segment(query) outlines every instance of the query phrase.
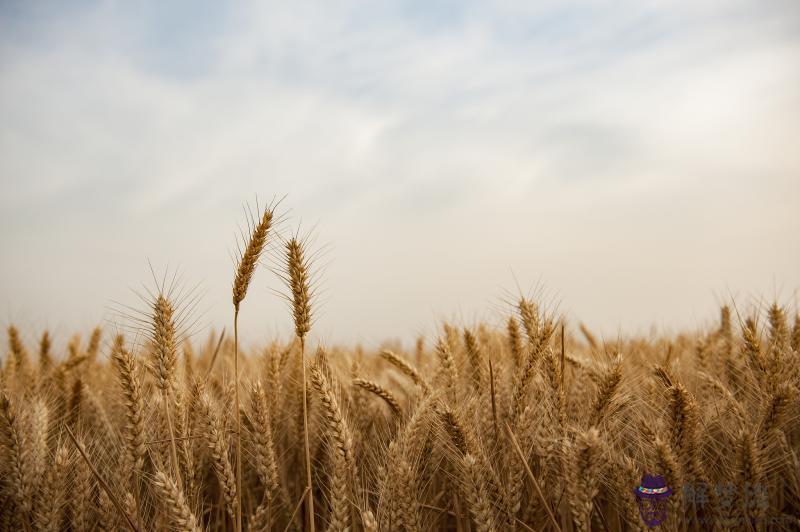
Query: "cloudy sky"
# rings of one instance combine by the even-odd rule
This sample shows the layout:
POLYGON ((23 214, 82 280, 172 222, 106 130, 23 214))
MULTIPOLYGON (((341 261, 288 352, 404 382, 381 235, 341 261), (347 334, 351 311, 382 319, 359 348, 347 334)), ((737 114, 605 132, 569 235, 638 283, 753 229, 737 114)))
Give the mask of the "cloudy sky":
MULTIPOLYGON (((148 260, 158 272, 180 270, 186 286, 200 285, 198 334, 230 324, 231 257, 244 202, 283 196, 284 232, 313 230, 325 263, 316 332, 327 343, 356 340, 373 347, 382 339, 433 333, 438 319, 498 321, 509 293, 533 291, 548 305, 610 337, 621 331, 647 331, 653 322, 670 330, 709 323, 719 302, 733 295, 743 306, 764 297, 795 306, 800 275, 800 5, 794 0, 454 2, 26 2, 0 2, 0 321, 17 323, 29 338, 47 326, 62 340, 74 330, 113 320, 113 301, 137 305, 133 291, 152 284, 148 260)), ((242 311, 242 326, 250 342, 291 331, 274 273, 260 269, 242 311)))

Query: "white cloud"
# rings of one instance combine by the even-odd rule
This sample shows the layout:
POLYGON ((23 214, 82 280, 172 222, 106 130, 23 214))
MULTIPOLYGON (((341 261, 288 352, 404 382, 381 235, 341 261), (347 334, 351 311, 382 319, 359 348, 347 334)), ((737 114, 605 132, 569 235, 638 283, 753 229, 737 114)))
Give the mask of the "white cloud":
MULTIPOLYGON (((800 250, 792 237, 800 227, 800 157, 793 149, 800 137, 799 13, 794 3, 545 3, 447 4, 399 9, 356 3, 228 8, 209 14, 193 4, 186 12, 109 3, 0 15, 0 185, 0 247, 10 250, 0 264, 0 296, 8 319, 86 327, 101 317, 102 306, 148 278, 146 256, 159 265, 180 264, 190 279, 205 281, 207 322, 223 325, 228 318, 229 256, 242 201, 288 193, 293 219, 308 227, 319 221, 320 240, 330 243, 326 306, 317 325, 325 340, 377 339, 424 330, 438 314, 478 317, 512 284, 511 266, 525 286, 540 281, 570 314, 613 334, 618 325, 642 327, 653 321, 686 326, 704 318, 727 289, 769 293, 778 282, 785 297, 799 285, 800 250)), ((243 317, 247 330, 288 332, 286 311, 264 288, 270 275, 265 271, 243 317)))

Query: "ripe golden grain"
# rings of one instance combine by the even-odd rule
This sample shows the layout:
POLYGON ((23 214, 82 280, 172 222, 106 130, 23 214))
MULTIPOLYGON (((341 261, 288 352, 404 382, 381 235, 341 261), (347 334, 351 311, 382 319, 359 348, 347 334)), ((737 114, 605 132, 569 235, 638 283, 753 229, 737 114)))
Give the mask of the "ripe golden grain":
POLYGON ((624 336, 607 343, 584 326, 564 327, 565 320, 530 298, 522 298, 502 319, 497 330, 488 324, 446 324, 442 336, 387 350, 343 346, 319 347, 306 384, 305 344, 309 341, 315 312, 313 272, 307 242, 293 237, 268 250, 275 220, 269 208, 251 222, 233 279, 234 336, 211 335, 207 341, 191 341, 180 333, 181 305, 162 289, 152 299, 139 344, 101 329, 61 339, 49 332, 7 329, 8 343, 0 374, 0 530, 92 530, 124 527, 139 530, 296 530, 313 528, 363 530, 637 530, 643 527, 632 491, 643 473, 662 474, 673 490, 666 529, 735 528, 738 523, 767 530, 791 527, 800 511, 800 353, 800 316, 779 305, 749 310, 745 321, 733 320, 732 307, 722 306, 717 323, 702 329, 652 337, 624 336), (288 291, 293 338, 244 349, 239 345, 238 316, 260 260, 272 252, 288 291), (683 496, 683 485, 706 486, 708 499, 703 507, 683 496), (729 484, 739 490, 727 507, 713 489, 729 484), (756 509, 746 497, 756 486, 767 500, 756 509), (41 339, 31 352, 25 339, 41 339))

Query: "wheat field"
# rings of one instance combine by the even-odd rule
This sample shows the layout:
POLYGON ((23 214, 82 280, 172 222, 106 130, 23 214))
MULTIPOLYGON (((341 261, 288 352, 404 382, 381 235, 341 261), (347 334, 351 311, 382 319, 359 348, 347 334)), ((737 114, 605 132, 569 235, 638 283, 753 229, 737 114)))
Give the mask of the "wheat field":
POLYGON ((20 331, 10 325, 0 381, 0 530, 324 530, 339 531, 646 530, 636 489, 645 474, 662 476, 671 492, 659 530, 797 530, 800 526, 800 369, 800 317, 778 304, 743 309, 732 303, 721 308, 715 327, 664 336, 628 336, 602 341, 582 324, 570 323, 532 298, 521 296, 507 305, 505 325, 440 323, 436 337, 420 338, 412 350, 329 347, 307 343, 315 315, 313 252, 303 240, 277 235, 271 206, 250 219, 232 280, 231 327, 202 339, 188 339, 186 303, 170 285, 154 286, 146 307, 130 315, 130 328, 98 327, 88 335, 72 337, 64 353, 54 351, 48 331, 20 331), (238 317, 253 277, 276 273, 284 280, 295 338, 250 349, 240 348, 238 317), (260 265, 267 259, 281 265, 272 272, 260 265), (40 338, 37 347, 21 338, 40 338))

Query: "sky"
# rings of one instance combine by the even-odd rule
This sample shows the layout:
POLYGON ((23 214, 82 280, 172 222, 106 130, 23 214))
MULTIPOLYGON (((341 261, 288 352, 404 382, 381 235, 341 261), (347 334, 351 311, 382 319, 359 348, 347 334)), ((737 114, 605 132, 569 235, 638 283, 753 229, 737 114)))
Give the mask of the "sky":
MULTIPOLYGON (((191 332, 199 337, 232 324, 231 288, 237 233, 246 220, 242 207, 281 198, 282 235, 312 235, 312 251, 320 251, 314 339, 327 344, 357 342, 371 348, 390 338, 410 342, 420 333, 432 338, 443 318, 461 325, 500 324, 518 293, 534 294, 545 310, 562 312, 573 327, 582 321, 603 337, 708 326, 731 297, 742 308, 772 299, 796 309, 800 274, 800 6, 795 0, 616 1, 216 2, 4 1, 0 8, 0 322, 16 324, 30 342, 46 327, 63 343, 76 330, 118 326, 121 304, 146 310, 136 294, 154 286, 152 273, 180 273, 181 285, 199 296, 191 332)), ((277 240, 244 301, 240 321, 244 340, 253 343, 293 334, 279 279, 271 269, 281 251, 277 240)))

